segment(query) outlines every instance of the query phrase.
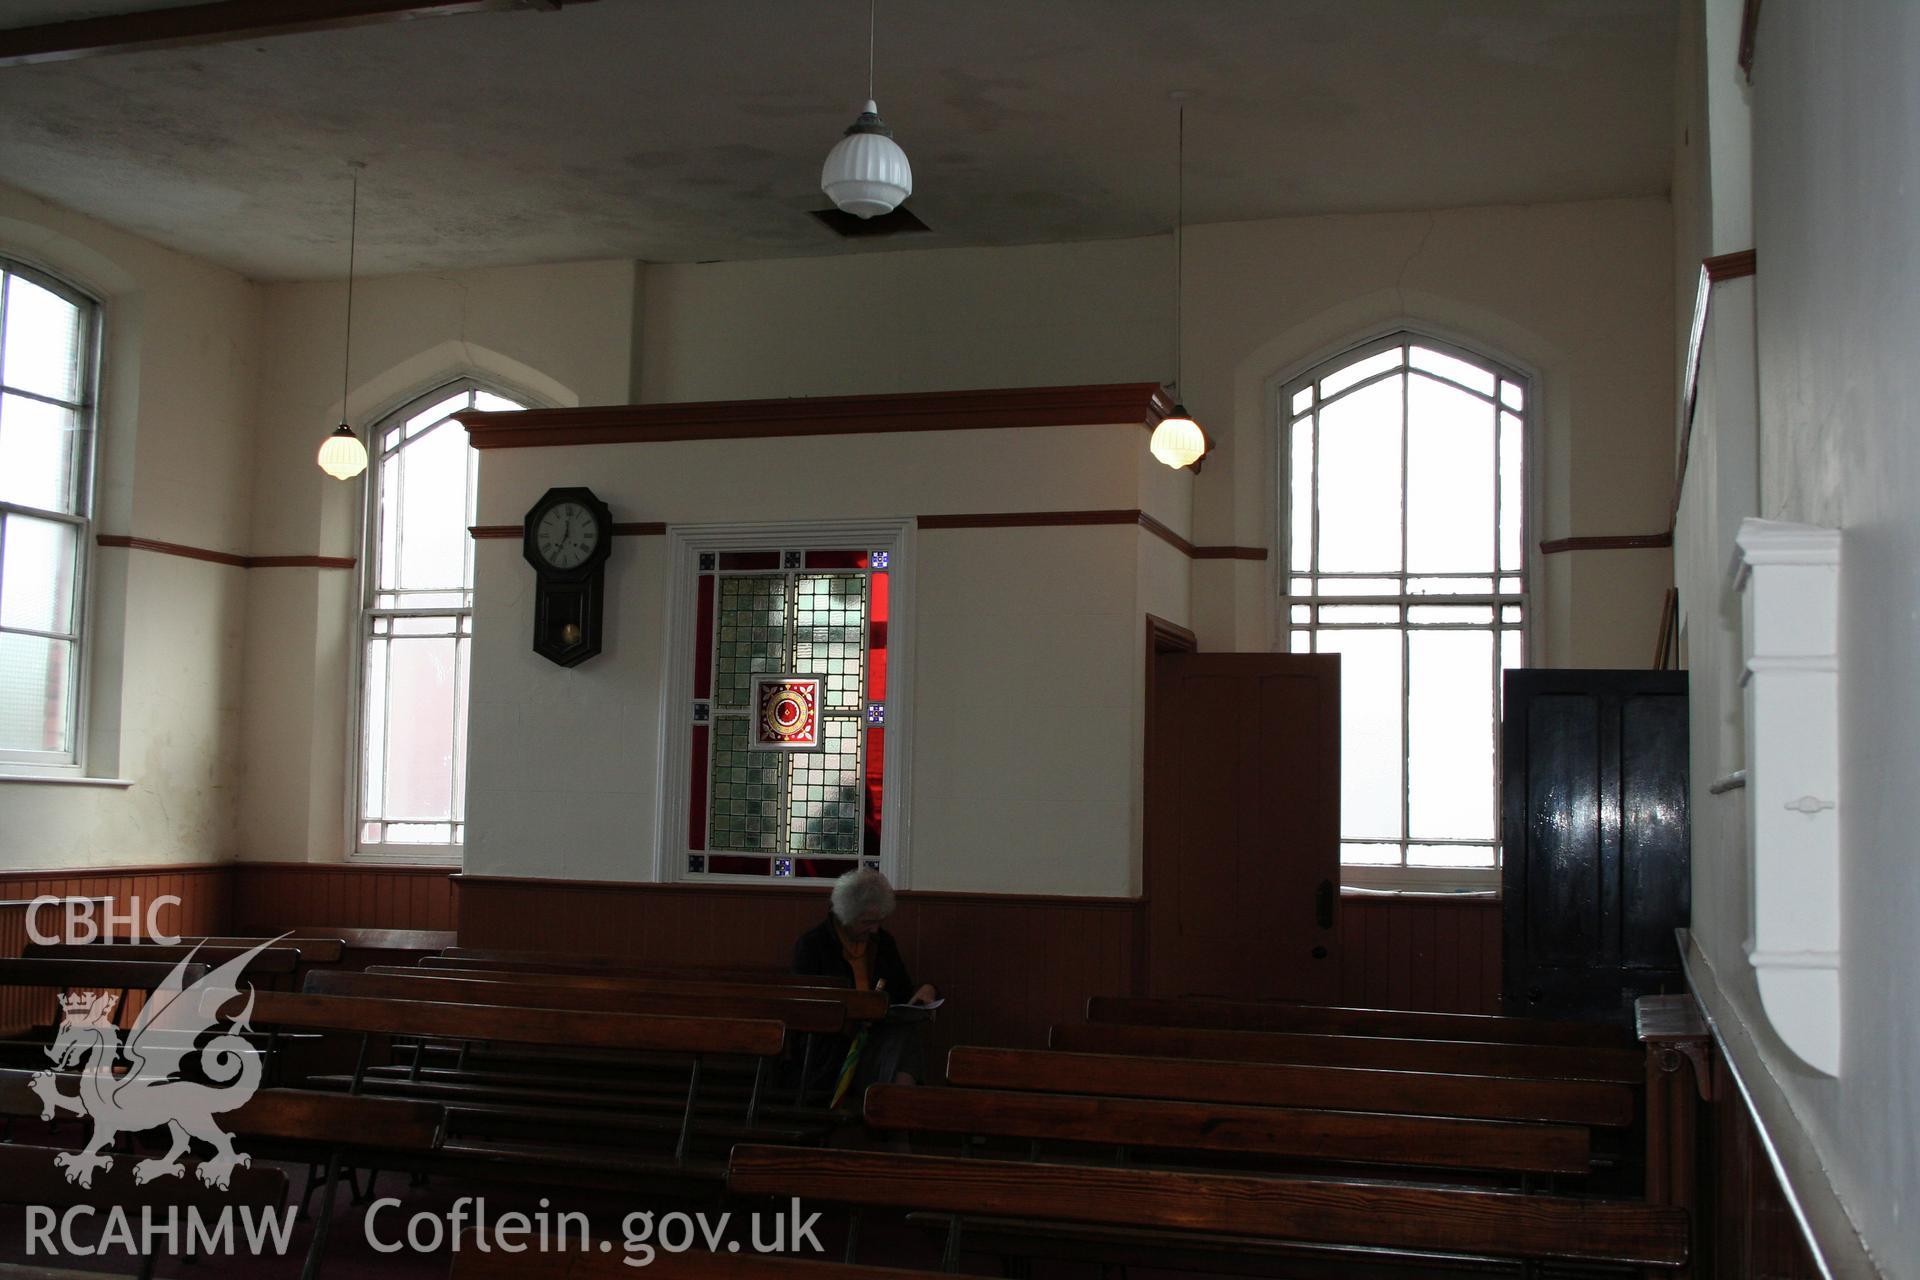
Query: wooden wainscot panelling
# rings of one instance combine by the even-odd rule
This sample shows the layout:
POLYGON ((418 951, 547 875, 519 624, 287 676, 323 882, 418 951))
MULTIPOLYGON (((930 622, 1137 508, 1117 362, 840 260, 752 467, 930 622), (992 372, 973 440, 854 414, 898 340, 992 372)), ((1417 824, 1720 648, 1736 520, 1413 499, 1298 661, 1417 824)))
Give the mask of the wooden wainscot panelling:
POLYGON ((443 866, 424 867, 369 864, 237 863, 231 866, 234 881, 231 932, 244 935, 274 933, 297 926, 331 926, 363 928, 452 930, 456 923, 453 886, 454 868, 443 866))
MULTIPOLYGON (((938 1065, 955 1042, 1043 1048, 1052 1023, 1082 1018, 1089 994, 1132 992, 1141 911, 1138 900, 903 891, 887 928, 896 936, 915 982, 933 982, 949 1000, 933 1026, 929 1062, 938 1065)), ((637 962, 788 967, 794 941, 827 911, 827 892, 812 889, 592 882, 460 876, 458 897, 461 945, 574 951, 633 956, 637 962)))
MULTIPOLYGON (((157 931, 171 935, 217 934, 223 931, 229 904, 228 866, 221 864, 183 865, 89 869, 56 869, 0 873, 0 958, 20 957, 29 939, 27 914, 32 900, 46 896, 90 902, 96 927, 106 925, 102 913, 109 908, 117 919, 137 912, 143 930, 149 919, 157 931), (156 907, 166 898, 178 899, 156 907)), ((51 1022, 50 993, 21 989, 0 989, 0 1035, 51 1022)), ((41 906, 36 924, 43 936, 63 932, 64 913, 58 906, 41 906)))
POLYGON ((1703 1197, 1708 1215, 1706 1245, 1710 1263, 1694 1273, 1718 1280, 1817 1280, 1827 1274, 1815 1259, 1766 1150, 1765 1141, 1721 1052, 1715 1051, 1713 1101, 1706 1109, 1708 1175, 1703 1197))
POLYGON ((1341 1004, 1355 1006, 1483 1014, 1500 1014, 1501 958, 1501 913, 1499 900, 1491 897, 1348 894, 1341 896, 1338 940, 1341 963, 1341 1004))

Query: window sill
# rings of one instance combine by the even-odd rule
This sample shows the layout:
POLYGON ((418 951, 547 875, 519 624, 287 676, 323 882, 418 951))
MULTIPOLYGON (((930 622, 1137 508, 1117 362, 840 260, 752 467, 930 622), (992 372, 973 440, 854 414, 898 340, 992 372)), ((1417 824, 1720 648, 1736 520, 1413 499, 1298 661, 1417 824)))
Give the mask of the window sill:
POLYGON ((49 784, 63 786, 99 787, 125 789, 137 785, 133 779, 92 777, 76 774, 25 774, 0 772, 0 784, 49 784))

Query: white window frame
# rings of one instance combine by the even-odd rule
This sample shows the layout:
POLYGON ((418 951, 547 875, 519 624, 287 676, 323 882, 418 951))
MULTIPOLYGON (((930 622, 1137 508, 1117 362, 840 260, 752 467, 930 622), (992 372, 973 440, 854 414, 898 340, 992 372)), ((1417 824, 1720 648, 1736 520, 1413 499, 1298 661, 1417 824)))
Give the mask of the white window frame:
MULTIPOLYGON (((84 327, 80 339, 79 402, 71 406, 80 414, 82 439, 75 486, 75 513, 66 513, 0 501, 0 512, 69 524, 76 529, 77 543, 71 605, 71 636, 75 657, 68 681, 66 715, 69 752, 0 750, 0 774, 19 777, 69 778, 83 776, 86 770, 92 649, 88 623, 95 530, 94 516, 99 414, 99 378, 104 309, 101 301, 79 287, 16 258, 0 255, 0 272, 25 279, 79 306, 84 327)), ((27 391, 14 392, 43 402, 67 405, 27 391)), ((4 522, 0 520, 0 551, 4 550, 4 522)), ((0 302, 0 322, 4 321, 4 304, 0 302)))
POLYGON ((688 828, 694 659, 697 628, 698 559, 702 553, 734 550, 866 548, 890 553, 885 759, 879 868, 897 888, 909 887, 915 581, 917 577, 916 524, 911 517, 837 522, 741 523, 670 527, 667 532, 668 595, 656 811, 660 815, 654 839, 654 878, 661 882, 822 887, 821 879, 688 873, 688 828))
MULTIPOLYGON (((1418 345, 1462 360, 1521 387, 1522 482, 1520 599, 1523 664, 1536 666, 1542 663, 1538 606, 1541 563, 1533 535, 1540 496, 1537 433, 1541 401, 1540 377, 1532 371, 1467 343, 1403 325, 1373 338, 1341 347, 1295 367, 1269 382, 1269 411, 1273 429, 1275 499, 1269 509, 1274 512, 1271 647, 1276 654, 1290 652, 1289 633, 1297 628, 1291 621, 1290 578, 1303 575, 1292 572, 1291 464, 1290 431, 1294 395, 1322 377, 1395 346, 1418 345)), ((1490 798, 1494 819, 1494 866, 1487 868, 1340 865, 1342 888, 1362 891, 1448 894, 1499 893, 1501 872, 1500 724, 1492 725, 1495 760, 1494 794, 1490 798)), ((1494 603, 1497 636, 1500 601, 1495 597, 1420 597, 1432 603, 1494 603)), ((1409 779, 1402 756, 1402 845, 1437 842, 1412 839, 1404 824, 1409 779)), ((1410 596, 1342 598, 1341 604, 1400 603, 1410 596)), ((1401 691, 1404 727, 1409 689, 1403 679, 1401 691)), ((1404 361, 1396 372, 1405 374, 1412 367, 1404 361)), ((1403 475, 1401 498, 1404 520, 1405 484, 1403 475)), ((1345 390, 1347 395, 1372 378, 1345 390)))
MULTIPOLYGON (((348 783, 346 787, 346 857, 349 862, 372 864, 462 866, 465 840, 448 844, 387 843, 368 845, 361 842, 362 801, 365 778, 364 741, 368 642, 370 638, 380 561, 379 476, 384 451, 380 439, 395 423, 456 394, 486 393, 532 406, 527 396, 471 376, 460 376, 412 396, 379 415, 367 434, 370 459, 361 493, 361 547, 358 601, 354 613, 348 730, 348 783)), ((466 613, 471 628, 474 609, 471 603, 464 609, 429 609, 421 613, 435 615, 466 613)), ((409 610, 382 610, 385 616, 408 615, 409 610)), ((471 562, 476 551, 469 537, 466 552, 471 562)), ((477 498, 477 482, 470 498, 477 498)))

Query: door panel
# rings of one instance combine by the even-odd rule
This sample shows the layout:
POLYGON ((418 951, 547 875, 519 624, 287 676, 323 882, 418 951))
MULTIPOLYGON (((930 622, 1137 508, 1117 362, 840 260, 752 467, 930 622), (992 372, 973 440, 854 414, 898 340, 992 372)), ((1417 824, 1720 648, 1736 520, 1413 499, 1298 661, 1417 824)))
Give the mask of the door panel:
POLYGON ((1682 987, 1674 932, 1689 917, 1688 720, 1685 673, 1672 672, 1527 669, 1506 672, 1502 734, 1503 998, 1507 1014, 1630 1021, 1634 997, 1682 987))
POLYGON ((1148 744, 1147 847, 1150 994, 1208 995, 1329 1002, 1337 995, 1337 924, 1339 765, 1338 655, 1166 654, 1156 658, 1152 741, 1148 744))

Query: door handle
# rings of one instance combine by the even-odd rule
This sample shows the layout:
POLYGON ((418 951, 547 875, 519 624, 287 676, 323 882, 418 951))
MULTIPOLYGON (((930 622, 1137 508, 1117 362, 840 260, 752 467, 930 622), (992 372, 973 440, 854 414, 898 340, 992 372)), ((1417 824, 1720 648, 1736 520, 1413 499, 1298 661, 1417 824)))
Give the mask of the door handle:
POLYGON ((1330 929, 1334 924, 1335 887, 1331 879, 1323 879, 1316 892, 1316 922, 1319 928, 1330 929))

